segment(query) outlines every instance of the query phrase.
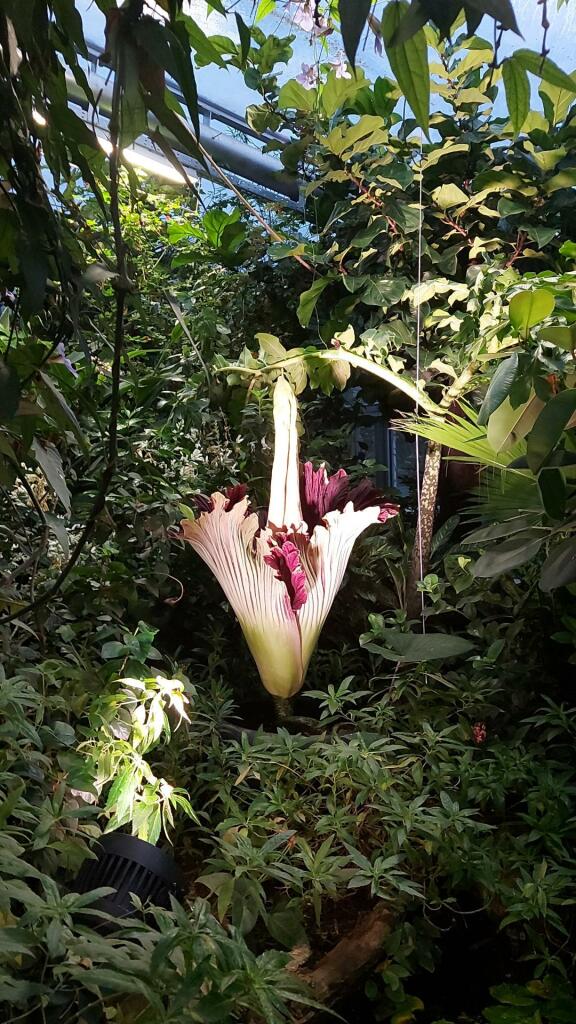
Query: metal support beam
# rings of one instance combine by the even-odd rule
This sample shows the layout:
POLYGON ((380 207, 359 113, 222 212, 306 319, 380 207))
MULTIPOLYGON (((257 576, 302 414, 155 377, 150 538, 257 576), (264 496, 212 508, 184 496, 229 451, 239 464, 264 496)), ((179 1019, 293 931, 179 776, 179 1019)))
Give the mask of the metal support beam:
MULTIPOLYGON (((278 158, 262 152, 259 143, 267 141, 267 137, 260 137, 240 116, 213 103, 204 97, 199 97, 199 112, 202 119, 201 143, 214 160, 225 169, 236 185, 259 198, 278 203, 293 209, 302 209, 298 181, 288 175, 278 158), (243 138, 232 135, 230 129, 237 131, 243 138)), ((89 85, 96 99, 98 122, 107 125, 112 109, 112 84, 109 78, 96 73, 98 54, 97 47, 91 42, 90 49, 91 63, 87 75, 89 85)), ((182 151, 181 144, 163 128, 163 133, 185 168, 193 174, 224 186, 222 182, 198 161, 182 151)), ((69 101, 80 108, 88 124, 93 125, 93 114, 84 92, 70 72, 66 74, 69 101)), ((144 136, 137 143, 138 147, 147 150, 162 160, 161 156, 144 136)), ((182 99, 174 88, 176 99, 182 99)))

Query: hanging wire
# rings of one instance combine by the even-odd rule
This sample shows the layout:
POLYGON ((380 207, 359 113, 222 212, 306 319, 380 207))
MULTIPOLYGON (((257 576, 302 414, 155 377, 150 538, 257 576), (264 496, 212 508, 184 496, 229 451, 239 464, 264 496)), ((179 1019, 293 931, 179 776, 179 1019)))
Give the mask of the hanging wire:
MULTIPOLYGON (((419 208, 418 242, 417 259, 417 295, 419 296, 422 279, 422 252, 423 230, 423 137, 420 133, 419 188, 419 196, 418 200, 419 208)), ((416 478, 418 549, 420 582, 422 583, 424 572, 422 537, 421 494, 422 489, 421 484, 419 437, 416 433, 416 478)), ((421 319, 421 304, 418 300, 416 307, 416 382, 418 388, 420 380, 421 319)), ((426 634, 425 607, 425 593, 421 589, 421 608, 422 632, 426 634)), ((416 420, 420 420, 420 403, 416 402, 416 420)))

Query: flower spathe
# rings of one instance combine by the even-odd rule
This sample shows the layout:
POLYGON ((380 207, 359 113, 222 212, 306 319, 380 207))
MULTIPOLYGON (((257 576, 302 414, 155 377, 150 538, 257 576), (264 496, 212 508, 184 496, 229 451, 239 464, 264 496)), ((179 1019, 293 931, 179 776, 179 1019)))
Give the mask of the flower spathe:
POLYGON ((197 499, 198 518, 182 520, 180 536, 201 556, 217 578, 240 623, 265 688, 274 696, 288 699, 300 690, 321 630, 341 584, 355 540, 370 525, 397 515, 397 506, 381 502, 374 487, 366 481, 354 488, 343 469, 329 478, 324 466, 315 471, 310 463, 298 467, 297 403, 290 384, 282 377, 276 384, 274 398, 275 450, 267 524, 262 528, 258 516, 249 510, 249 501, 244 489, 237 487, 197 499))

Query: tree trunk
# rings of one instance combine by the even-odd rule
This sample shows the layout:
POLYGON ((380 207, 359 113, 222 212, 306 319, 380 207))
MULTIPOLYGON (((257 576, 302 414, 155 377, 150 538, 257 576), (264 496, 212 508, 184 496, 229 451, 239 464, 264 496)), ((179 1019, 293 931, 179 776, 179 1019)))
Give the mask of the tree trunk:
POLYGON ((435 513, 442 454, 442 445, 437 442, 429 441, 427 451, 421 490, 419 514, 414 545, 411 558, 406 591, 406 609, 408 617, 413 619, 419 617, 421 612, 421 598, 417 584, 426 574, 430 558, 431 545, 434 528, 435 513))

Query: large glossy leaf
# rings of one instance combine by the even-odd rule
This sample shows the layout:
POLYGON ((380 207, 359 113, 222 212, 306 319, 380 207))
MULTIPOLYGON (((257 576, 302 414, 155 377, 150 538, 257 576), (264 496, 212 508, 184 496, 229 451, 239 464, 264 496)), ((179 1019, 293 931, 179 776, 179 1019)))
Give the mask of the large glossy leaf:
POLYGON ((490 526, 481 528, 466 536, 465 539, 466 544, 481 544, 493 540, 499 540, 525 531, 534 525, 535 517, 534 513, 533 514, 520 515, 500 523, 496 523, 490 526))
POLYGON ((530 86, 526 69, 513 56, 503 62, 502 71, 508 109, 513 129, 516 135, 520 132, 529 112, 530 104, 530 86))
POLYGON ((355 67, 355 57, 363 30, 372 4, 372 0, 339 0, 338 6, 341 30, 345 50, 349 61, 353 68, 355 67))
POLYGON ((487 429, 487 437, 489 443, 495 452, 503 452, 512 448, 529 433, 544 406, 542 401, 533 392, 527 402, 515 408, 511 404, 510 400, 506 399, 490 417, 487 429))
POLYGON ((562 326, 555 326, 544 328, 540 333, 540 338, 568 351, 574 351, 576 348, 576 324, 562 326))
POLYGON ((558 468, 545 468, 539 474, 538 479, 538 483, 543 505, 548 516, 552 519, 557 520, 561 520, 564 514, 566 505, 567 491, 565 480, 562 471, 558 468))
POLYGON ((543 320, 552 313, 555 305, 554 295, 548 289, 542 288, 524 290, 514 295, 510 301, 509 310, 510 321, 521 336, 526 338, 531 328, 543 320))
POLYGON ((576 537, 574 536, 552 548, 542 568, 540 583, 540 587, 545 593, 562 586, 567 585, 576 581, 576 537))
POLYGON ((559 68, 553 61, 537 52, 526 49, 515 50, 514 57, 516 62, 527 71, 556 87, 566 90, 576 96, 576 79, 559 68))
POLYGON ((524 564, 533 558, 538 552, 543 542, 543 537, 536 536, 532 533, 527 533, 505 542, 485 552, 478 560, 473 567, 473 575, 477 577, 490 578, 512 570, 524 564))
POLYGON ((387 629, 383 629, 376 634, 370 633, 364 634, 360 639, 361 645, 368 650, 391 660, 409 663, 420 663, 433 660, 440 660, 465 654, 473 649, 473 644, 465 638, 451 635, 435 633, 422 635, 409 633, 402 633, 387 629))
POLYGON ((527 446, 527 458, 530 469, 535 473, 540 470, 559 441, 570 420, 576 411, 576 387, 559 393, 549 400, 543 408, 528 437, 527 446))
POLYGON ((502 362, 494 374, 487 391, 478 416, 478 425, 485 425, 493 413, 509 395, 517 374, 518 366, 518 355, 514 353, 502 362))
POLYGON ((408 40, 397 45, 392 45, 392 40, 408 8, 408 4, 402 0, 394 0, 386 5, 382 19, 382 34, 390 66, 395 77, 414 114, 417 122, 428 135, 429 126, 430 80, 427 43, 424 31, 420 30, 408 40))

